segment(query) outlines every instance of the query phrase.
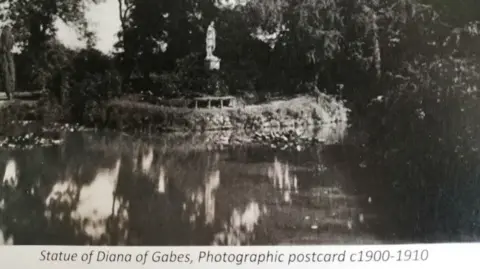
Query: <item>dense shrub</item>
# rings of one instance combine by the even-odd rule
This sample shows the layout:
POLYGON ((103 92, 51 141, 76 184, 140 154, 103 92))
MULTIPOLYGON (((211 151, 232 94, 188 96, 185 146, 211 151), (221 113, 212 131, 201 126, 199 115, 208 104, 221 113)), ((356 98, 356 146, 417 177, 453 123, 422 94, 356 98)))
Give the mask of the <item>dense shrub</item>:
POLYGON ((87 124, 91 124, 97 121, 97 117, 101 117, 104 106, 107 101, 119 96, 121 92, 121 79, 117 71, 116 71, 110 58, 98 51, 94 50, 82 50, 73 58, 70 71, 67 75, 67 83, 65 83, 69 115, 71 121, 87 124))
POLYGON ((1 74, 0 78, 1 82, 1 87, 7 94, 9 98, 13 97, 12 95, 15 90, 16 79, 15 70, 14 57, 12 51, 11 51, 14 45, 13 37, 11 31, 9 27, 5 27, 2 31, 0 41, 0 52, 1 74))
POLYGON ((479 212, 480 198, 477 191, 480 187, 480 131, 478 101, 475 74, 470 73, 476 68, 472 63, 456 61, 451 66, 447 60, 429 65, 429 72, 417 72, 415 85, 399 84, 389 92, 384 101, 371 104, 367 124, 363 127, 371 137, 360 153, 360 161, 369 168, 360 170, 356 175, 366 180, 354 181, 355 188, 371 195, 373 199, 375 212, 384 219, 383 228, 388 227, 389 234, 405 240, 426 241, 444 241, 471 240, 480 234, 480 229, 475 224, 480 218, 479 212), (437 65, 442 68, 438 73, 433 71, 437 65))
POLYGON ((42 100, 37 113, 44 115, 42 111, 51 115, 47 117, 52 121, 71 121, 83 124, 91 124, 96 121, 100 122, 98 118, 102 116, 105 103, 121 93, 122 82, 111 57, 95 49, 84 49, 77 51, 69 49, 54 40, 45 44, 41 53, 25 50, 16 56, 16 64, 19 86, 22 91, 35 91, 44 90, 47 94, 46 98, 42 100))
POLYGON ((53 40, 34 50, 25 49, 19 54, 15 56, 16 73, 17 77, 18 87, 20 91, 37 91, 47 89, 52 93, 58 93, 60 85, 57 85, 55 79, 61 73, 63 73, 70 67, 71 61, 76 52, 72 50, 55 40, 53 40))

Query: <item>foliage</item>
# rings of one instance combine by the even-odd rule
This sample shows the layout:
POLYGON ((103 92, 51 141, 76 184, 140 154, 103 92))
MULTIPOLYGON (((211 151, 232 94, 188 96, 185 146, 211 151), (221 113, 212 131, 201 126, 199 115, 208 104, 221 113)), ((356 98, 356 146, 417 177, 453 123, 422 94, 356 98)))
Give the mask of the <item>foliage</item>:
POLYGON ((45 45, 41 54, 37 57, 27 51, 16 55, 16 64, 17 76, 24 79, 18 80, 18 88, 22 91, 37 91, 47 89, 52 92, 58 92, 60 85, 55 85, 55 80, 59 73, 64 72, 66 68, 70 66, 70 60, 75 55, 74 51, 67 48, 62 44, 55 40, 49 42, 45 45))
POLYGON ((17 0, 0 0, 1 5, 7 9, 4 13, 8 21, 12 23, 13 28, 13 32, 18 43, 23 48, 38 49, 56 34, 55 22, 58 18, 68 24, 74 25, 87 39, 95 38, 88 28, 88 24, 85 17, 86 8, 89 3, 98 3, 98 0, 77 0, 55 1, 49 1, 35 0, 31 1, 17 0))
POLYGON ((188 96, 195 95, 195 92, 202 92, 206 85, 206 80, 208 79, 208 75, 204 67, 204 59, 200 53, 191 53, 177 61, 177 67, 171 72, 165 72, 158 76, 157 80, 154 81, 155 89, 153 92, 158 95, 179 97, 180 96, 188 96))
POLYGON ((90 30, 85 16, 87 5, 92 3, 94 4, 100 2, 97 0, 79 0, 51 1, 35 0, 31 1, 17 0, 0 0, 0 3, 3 9, 2 13, 7 24, 11 26, 15 41, 16 47, 20 49, 21 54, 17 56, 19 63, 17 64, 19 87, 22 91, 35 91, 44 90, 51 85, 52 79, 63 67, 65 63, 65 59, 70 52, 56 41, 56 21, 60 20, 69 25, 75 26, 83 38, 87 40, 89 47, 93 46, 95 42, 95 36, 90 30))
MULTIPOLYGON (((87 124, 106 121, 121 129, 151 128, 160 131, 169 125, 191 128, 203 126, 205 117, 200 119, 188 111, 122 101, 107 102, 122 95, 125 88, 135 95, 147 91, 158 97, 187 97, 199 94, 229 94, 263 96, 265 100, 274 95, 287 96, 322 92, 340 96, 348 101, 370 138, 360 151, 361 159, 377 174, 371 179, 380 191, 378 206, 385 205, 382 212, 396 220, 393 224, 405 239, 410 236, 427 240, 437 233, 459 235, 457 231, 479 232, 468 223, 476 223, 479 201, 474 192, 480 186, 478 176, 480 126, 478 122, 478 102, 480 45, 477 1, 431 0, 252 0, 246 5, 226 8, 211 0, 119 0, 121 25, 116 54, 112 57, 90 48, 94 41, 84 17, 86 0, 44 1, 0 0, 9 4, 8 14, 20 53, 15 56, 19 88, 27 90, 47 89, 50 95, 42 104, 40 114, 43 119, 63 113, 64 119, 87 124), (56 41, 54 23, 56 19, 73 23, 91 40, 89 48, 77 51, 68 49, 56 41), (208 73, 204 68, 206 28, 211 21, 216 21, 217 47, 214 54, 222 59, 220 71, 208 73)), ((256 111, 233 111, 231 116, 239 121, 262 112, 256 111)), ((1 123, 17 112, 9 106, 1 116, 1 123)), ((278 113, 272 107, 265 105, 272 114, 278 113)), ((362 188, 363 181, 355 187, 362 188)))
POLYGON ((406 40, 402 51, 407 60, 402 63, 403 70, 398 67, 396 73, 388 82, 389 90, 384 90, 385 103, 372 104, 367 115, 368 123, 365 127, 370 132, 370 139, 362 153, 369 168, 378 171, 375 181, 379 190, 389 195, 382 195, 376 200, 380 204, 387 204, 388 208, 381 207, 380 213, 389 218, 395 213, 395 223, 389 223, 396 232, 398 237, 424 241, 451 240, 462 240, 462 234, 478 234, 478 228, 470 224, 478 220, 477 207, 480 202, 474 190, 480 186, 478 167, 480 156, 478 152, 478 137, 480 137, 480 126, 477 122, 480 115, 477 107, 479 74, 475 48, 480 40, 474 23, 461 28, 447 28, 438 18, 435 23, 429 22, 416 28, 416 35, 424 37, 415 41, 416 48, 406 40))
POLYGON ((151 75, 159 75, 165 71, 171 71, 175 69, 177 60, 187 56, 191 53, 198 52, 203 49, 204 34, 208 21, 213 18, 211 14, 216 12, 211 0, 192 1, 194 0, 169 1, 133 1, 121 2, 124 9, 122 13, 122 30, 120 34, 121 39, 118 45, 120 49, 118 55, 120 59, 122 74, 127 80, 138 77, 143 79, 143 88, 151 87, 151 75))
POLYGON ((0 71, 1 88, 6 92, 9 99, 11 99, 12 95, 15 90, 15 82, 16 78, 14 61, 12 53, 13 43, 13 37, 11 31, 9 27, 5 27, 2 31, 1 35, 0 46, 0 58, 1 66, 0 71))
POLYGON ((20 81, 22 88, 37 90, 44 84, 47 89, 47 99, 43 101, 42 107, 46 111, 54 111, 59 112, 51 116, 57 120, 70 121, 86 124, 92 124, 93 117, 98 117, 103 106, 106 101, 118 96, 121 92, 121 79, 110 57, 94 49, 86 49, 79 51, 73 51, 56 42, 50 42, 41 59, 43 68, 38 68, 39 65, 29 65, 28 55, 24 54, 18 55, 17 68, 21 75, 30 79, 20 81))
POLYGON ((317 114, 319 122, 326 124, 344 121, 348 113, 341 102, 325 96, 320 103, 315 102, 312 98, 300 97, 290 100, 280 101, 258 106, 252 106, 247 109, 214 109, 192 110, 184 107, 161 106, 123 100, 114 100, 107 105, 107 113, 106 117, 108 128, 125 131, 133 131, 138 130, 151 132, 169 130, 181 131, 202 130, 218 130, 232 128, 239 130, 247 129, 251 131, 257 131, 256 127, 269 126, 275 128, 283 127, 302 126, 307 122, 312 121, 313 114, 317 114))
POLYGON ((121 79, 117 71, 116 71, 110 58, 99 51, 91 49, 81 50, 72 60, 71 65, 71 73, 68 74, 68 82, 65 84, 68 90, 67 95, 70 114, 74 122, 78 122, 86 124, 91 124, 99 120, 95 118, 107 101, 119 96, 121 93, 121 79))

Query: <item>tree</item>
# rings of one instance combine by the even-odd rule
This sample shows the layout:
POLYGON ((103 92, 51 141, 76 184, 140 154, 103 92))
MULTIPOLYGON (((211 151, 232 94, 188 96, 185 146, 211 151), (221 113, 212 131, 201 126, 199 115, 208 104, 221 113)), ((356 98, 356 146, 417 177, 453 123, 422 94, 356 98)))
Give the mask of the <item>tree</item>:
POLYGON ((37 90, 45 88, 49 80, 47 72, 42 72, 48 65, 45 53, 50 45, 55 42, 56 34, 55 21, 59 19, 68 24, 74 26, 81 33, 83 38, 86 38, 88 46, 93 46, 95 42, 95 36, 88 28, 88 24, 85 17, 86 8, 88 4, 96 4, 102 0, 54 0, 50 1, 38 0, 0 0, 2 6, 7 8, 6 17, 12 27, 16 43, 21 50, 23 61, 28 70, 22 70, 25 80, 32 83, 25 85, 26 89, 37 90), (47 77, 40 77, 36 74, 46 74, 47 77))
POLYGON ((8 99, 13 99, 13 93, 15 89, 15 85, 16 77, 14 60, 11 49, 12 50, 14 43, 13 37, 9 26, 5 26, 2 30, 0 38, 0 50, 1 72, 2 89, 6 92, 8 99))
POLYGON ((204 33, 209 19, 213 19, 216 8, 212 0, 195 1, 191 0, 169 1, 141 0, 124 0, 120 6, 122 30, 118 35, 122 38, 117 46, 119 50, 117 55, 122 73, 126 79, 136 80, 141 79, 140 88, 151 88, 154 83, 152 76, 157 76, 165 72, 173 72, 176 68, 177 61, 191 54, 203 51, 204 33))
POLYGON ((86 8, 90 4, 97 4, 103 0, 54 0, 50 1, 36 0, 1 0, 1 5, 7 7, 7 19, 12 23, 12 27, 18 42, 22 48, 31 47, 38 47, 47 42, 50 38, 55 37, 56 29, 54 24, 58 18, 67 24, 75 26, 82 36, 88 39, 93 39, 94 35, 88 28, 88 24, 85 17, 86 8))
POLYGON ((464 0, 460 1, 450 0, 420 0, 420 2, 427 5, 432 6, 441 17, 443 22, 448 24, 453 27, 462 27, 474 21, 480 20, 480 14, 477 12, 480 7, 480 2, 473 0, 464 0))

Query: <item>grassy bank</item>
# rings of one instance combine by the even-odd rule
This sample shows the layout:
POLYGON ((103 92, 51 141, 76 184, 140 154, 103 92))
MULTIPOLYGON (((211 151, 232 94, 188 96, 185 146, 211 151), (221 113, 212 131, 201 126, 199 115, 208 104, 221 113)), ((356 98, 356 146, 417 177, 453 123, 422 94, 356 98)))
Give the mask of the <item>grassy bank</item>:
POLYGON ((109 103, 103 116, 109 128, 125 131, 135 130, 154 131, 186 131, 244 129, 255 129, 300 126, 313 126, 347 121, 348 110, 343 103, 324 94, 317 101, 314 97, 303 96, 286 100, 282 100, 256 105, 249 105, 237 108, 211 109, 199 109, 177 108, 153 105, 128 100, 115 100, 109 103))
POLYGON ((204 141, 196 144, 204 145, 208 148, 222 147, 228 145, 261 144, 277 148, 299 150, 315 142, 327 143, 331 140, 337 141, 346 125, 348 111, 341 102, 327 96, 317 99, 305 95, 291 99, 275 101, 258 105, 247 105, 237 108, 215 109, 192 109, 154 105, 138 101, 117 99, 102 105, 97 105, 85 111, 80 122, 72 118, 68 110, 44 99, 36 101, 6 101, 0 105, 0 147, 13 148, 27 148, 57 143, 62 133, 85 130, 99 130, 118 131, 131 134, 136 133, 151 134, 170 133, 176 137, 180 134, 197 135, 191 139, 204 141))
POLYGON ((34 101, 22 101, 4 102, 0 107, 0 122, 2 133, 10 133, 11 129, 19 128, 18 122, 25 121, 34 121, 46 125, 53 123, 63 123, 84 125, 88 127, 104 128, 121 131, 132 132, 138 131, 152 133, 170 131, 206 131, 229 130, 248 130, 271 129, 293 127, 310 127, 347 121, 348 110, 340 100, 324 95, 317 99, 307 96, 302 96, 291 99, 280 100, 256 105, 249 105, 233 108, 192 109, 155 105, 133 100, 117 99, 85 110, 82 119, 71 119, 68 110, 55 105, 46 100, 34 101))

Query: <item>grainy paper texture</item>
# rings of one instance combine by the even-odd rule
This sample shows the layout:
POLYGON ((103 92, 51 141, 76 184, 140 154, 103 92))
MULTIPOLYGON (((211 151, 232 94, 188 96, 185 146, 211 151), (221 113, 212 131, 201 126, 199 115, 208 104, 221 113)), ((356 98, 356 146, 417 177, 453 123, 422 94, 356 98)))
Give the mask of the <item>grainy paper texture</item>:
MULTIPOLYGON (((9 50, 0 59, 2 81, 10 81, 0 96, 0 243, 5 245, 142 246, 201 246, 348 245, 406 243, 473 242, 477 241, 480 199, 478 95, 479 73, 478 2, 458 6, 455 1, 399 0, 275 0, 224 1, 204 0, 110 0, 98 1, 75 0, 27 1, 3 0, 0 19, 9 50)), ((422 257, 423 249, 392 250, 392 254, 422 257)), ((340 249, 324 259, 350 259, 351 255, 340 249)), ((174 259, 196 260, 197 250, 192 248, 189 259, 178 250, 174 259)), ((49 248, 35 249, 35 259, 46 258, 49 248)), ((394 256, 367 250, 362 255, 389 258, 394 256)))

